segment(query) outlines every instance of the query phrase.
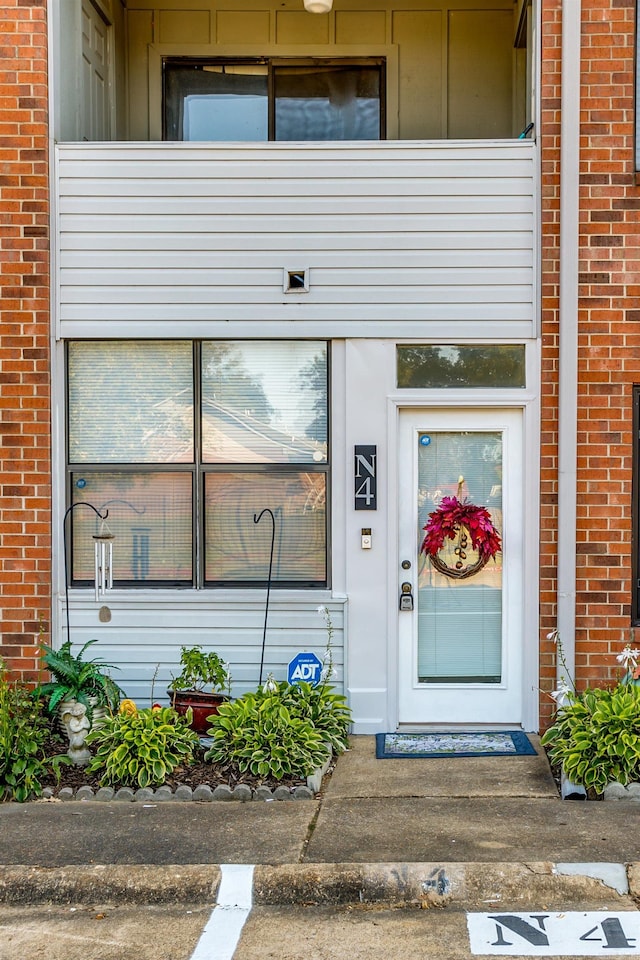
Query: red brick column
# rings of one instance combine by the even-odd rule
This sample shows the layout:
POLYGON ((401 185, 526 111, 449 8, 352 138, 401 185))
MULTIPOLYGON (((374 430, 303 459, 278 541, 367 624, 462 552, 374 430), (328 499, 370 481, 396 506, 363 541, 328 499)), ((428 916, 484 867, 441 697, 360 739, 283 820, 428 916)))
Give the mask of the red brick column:
POLYGON ((636 308, 640 285, 640 190, 634 183, 634 1, 628 0, 584 0, 582 77, 583 107, 581 118, 581 208, 580 247, 578 476, 577 673, 582 686, 621 676, 615 656, 630 639, 631 588, 632 385, 640 380, 640 327, 636 308))
POLYGON ((47 60, 46 0, 3 0, 0 9, 0 481, 0 655, 24 680, 36 677, 39 626, 48 633, 51 597, 51 505, 49 329, 49 224, 47 60))
MULTIPOLYGON (((631 630, 632 385, 640 382, 640 188, 634 184, 634 0, 582 0, 582 27, 580 181, 578 411, 576 678, 578 688, 611 682, 621 674, 615 657, 625 643, 634 642, 631 630)), ((543 0, 542 149, 542 327, 543 337, 541 521, 541 687, 547 692, 553 685, 555 650, 546 640, 546 634, 556 623, 557 392, 559 237, 561 0, 543 0)), ((553 705, 543 693, 541 704, 543 723, 549 716, 553 705)))

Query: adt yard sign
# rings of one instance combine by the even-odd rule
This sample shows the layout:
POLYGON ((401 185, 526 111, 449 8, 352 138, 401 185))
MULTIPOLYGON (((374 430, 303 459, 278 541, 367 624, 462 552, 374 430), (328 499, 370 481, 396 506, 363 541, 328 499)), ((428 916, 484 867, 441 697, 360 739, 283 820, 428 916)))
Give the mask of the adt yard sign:
POLYGON ((289 662, 288 669, 288 683, 293 684, 303 681, 315 686, 320 682, 322 670, 322 663, 318 657, 312 652, 301 652, 289 662))

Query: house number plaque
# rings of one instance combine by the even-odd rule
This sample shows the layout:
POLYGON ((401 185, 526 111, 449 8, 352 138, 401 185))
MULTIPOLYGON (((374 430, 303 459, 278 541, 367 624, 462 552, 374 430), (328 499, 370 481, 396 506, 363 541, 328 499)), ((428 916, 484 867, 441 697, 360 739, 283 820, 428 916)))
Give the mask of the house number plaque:
POLYGON ((354 504, 355 510, 377 510, 377 447, 373 445, 355 445, 354 474, 354 504))

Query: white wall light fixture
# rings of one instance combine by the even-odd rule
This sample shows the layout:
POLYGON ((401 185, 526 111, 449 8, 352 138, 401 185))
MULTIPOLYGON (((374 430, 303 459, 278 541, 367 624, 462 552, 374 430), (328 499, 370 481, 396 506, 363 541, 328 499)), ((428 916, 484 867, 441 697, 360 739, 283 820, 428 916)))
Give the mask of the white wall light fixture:
POLYGON ((323 14, 331 12, 333 0, 303 0, 305 10, 310 13, 323 14))

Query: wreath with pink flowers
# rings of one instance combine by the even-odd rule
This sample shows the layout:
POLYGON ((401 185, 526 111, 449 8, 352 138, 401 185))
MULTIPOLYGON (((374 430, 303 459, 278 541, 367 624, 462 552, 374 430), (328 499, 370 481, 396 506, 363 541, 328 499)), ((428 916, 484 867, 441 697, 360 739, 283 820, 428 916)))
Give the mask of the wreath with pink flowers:
POLYGON ((485 566, 488 561, 494 558, 501 549, 501 538, 488 510, 455 496, 444 496, 435 510, 429 514, 429 519, 424 528, 425 534, 420 551, 427 556, 434 567, 441 573, 452 578, 462 579, 472 576, 485 566), (440 555, 446 540, 457 541, 454 550, 456 561, 453 567, 444 561, 440 555), (477 560, 470 564, 466 564, 469 542, 478 555, 477 560))

